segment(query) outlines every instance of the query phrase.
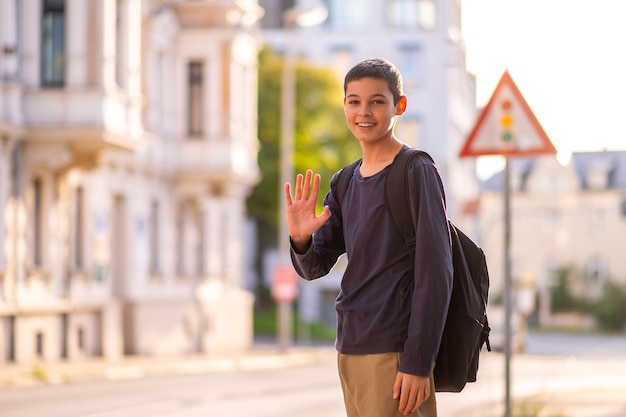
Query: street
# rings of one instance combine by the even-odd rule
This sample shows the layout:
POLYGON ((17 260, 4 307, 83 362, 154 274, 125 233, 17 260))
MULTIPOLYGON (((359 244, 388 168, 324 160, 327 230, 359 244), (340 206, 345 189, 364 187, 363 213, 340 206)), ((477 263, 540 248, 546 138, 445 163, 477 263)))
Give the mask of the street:
MULTIPOLYGON (((44 385, 21 388, 0 389, 0 417, 137 417, 141 416, 178 417, 314 417, 344 417, 340 386, 336 374, 334 350, 329 346, 318 348, 314 361, 286 366, 251 366, 241 369, 196 373, 191 368, 188 373, 78 382, 70 384, 44 385)), ((527 354, 515 356, 512 368, 512 391, 517 403, 525 403, 530 398, 546 410, 568 417, 626 417, 626 337, 582 336, 546 334, 530 334, 527 354)), ((483 353, 477 383, 469 384, 461 394, 437 394, 441 417, 496 417, 500 415, 504 396, 503 381, 504 359, 502 353, 483 353)))

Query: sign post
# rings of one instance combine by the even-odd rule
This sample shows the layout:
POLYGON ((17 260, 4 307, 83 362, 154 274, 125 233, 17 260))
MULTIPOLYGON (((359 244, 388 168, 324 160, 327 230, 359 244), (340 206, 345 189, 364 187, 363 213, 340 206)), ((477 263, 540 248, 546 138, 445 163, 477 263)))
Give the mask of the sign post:
POLYGON ((484 107, 459 154, 460 157, 474 157, 494 155, 505 156, 504 185, 504 271, 505 336, 505 417, 512 417, 511 396, 511 341, 512 337, 511 320, 513 308, 512 286, 511 227, 511 175, 510 158, 534 156, 549 154, 556 154, 556 149, 543 129, 508 72, 505 71, 486 106, 484 107))
POLYGON ((278 304, 279 311, 278 312, 279 319, 278 334, 278 344, 281 351, 285 352, 288 348, 290 344, 292 323, 292 316, 291 312, 292 306, 298 295, 298 277, 294 269, 289 266, 280 266, 275 269, 272 284, 271 293, 272 297, 278 304))

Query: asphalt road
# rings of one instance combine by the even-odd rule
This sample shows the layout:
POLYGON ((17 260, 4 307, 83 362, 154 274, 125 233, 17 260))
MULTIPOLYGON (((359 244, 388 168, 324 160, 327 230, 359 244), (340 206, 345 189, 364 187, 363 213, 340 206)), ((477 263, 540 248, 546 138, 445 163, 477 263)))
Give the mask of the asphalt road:
MULTIPOLYGON (((124 379, 83 381, 77 383, 0 389, 0 417, 246 417, 343 417, 344 413, 335 364, 335 354, 332 347, 317 347, 314 361, 278 367, 283 361, 271 362, 271 358, 244 369, 225 369, 208 372, 196 366, 188 367, 187 373, 138 377, 127 375, 124 379)), ((528 354, 514 356, 512 364, 512 392, 517 404, 528 404, 569 417, 626 417, 626 336, 619 337, 540 334, 532 333, 528 343, 528 354)), ((501 414, 504 391, 504 359, 502 353, 483 353, 477 383, 469 384, 461 394, 438 394, 439 417, 496 417, 501 414)))
POLYGON ((581 358, 626 358, 626 334, 616 335, 596 335, 532 332, 529 335, 526 353, 531 355, 576 357, 581 358))

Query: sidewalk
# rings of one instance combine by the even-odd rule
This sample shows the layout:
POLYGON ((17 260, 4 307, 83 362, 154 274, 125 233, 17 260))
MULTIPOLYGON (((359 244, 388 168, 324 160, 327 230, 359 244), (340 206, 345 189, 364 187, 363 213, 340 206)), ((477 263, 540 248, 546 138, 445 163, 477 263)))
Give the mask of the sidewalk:
MULTIPOLYGON (((626 417, 626 359, 610 359, 517 355, 512 362, 512 375, 511 388, 513 411, 519 411, 514 417, 626 417)), ((491 352, 482 356, 477 383, 468 383, 462 393, 454 394, 438 394, 439 415, 445 417, 501 417, 504 413, 504 362, 502 354, 491 352)))
POLYGON ((274 369, 316 363, 334 358, 336 354, 333 347, 290 347, 285 353, 270 345, 256 345, 247 351, 200 355, 144 357, 126 357, 116 361, 110 361, 99 358, 91 358, 69 362, 42 362, 24 365, 7 364, 0 366, 0 388, 21 387, 43 384, 61 384, 96 379, 106 379, 113 380, 156 375, 191 373, 226 372, 240 370, 265 369, 274 369))
MULTIPOLYGON (((513 412, 513 417, 626 417, 626 392, 624 387, 601 388, 573 391, 549 392, 521 397, 512 398, 513 412)), ((458 405, 464 401, 460 398, 455 399, 451 397, 445 399, 438 395, 439 415, 447 417, 500 417, 504 415, 504 401, 483 401, 478 404, 463 407, 458 405)))

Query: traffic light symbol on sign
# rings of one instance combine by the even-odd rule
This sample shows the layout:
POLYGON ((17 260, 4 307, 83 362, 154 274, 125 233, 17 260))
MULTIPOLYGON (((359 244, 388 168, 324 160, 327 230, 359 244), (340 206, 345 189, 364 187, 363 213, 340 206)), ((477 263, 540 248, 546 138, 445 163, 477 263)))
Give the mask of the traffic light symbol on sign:
POLYGON ((480 113, 459 154, 460 157, 476 157, 492 155, 501 155, 507 157, 525 157, 548 154, 556 155, 556 149, 550 140, 507 71, 505 71, 487 104, 480 113))
POLYGON ((513 138, 512 132, 512 128, 514 120, 511 114, 511 108, 512 106, 510 100, 506 99, 501 104, 502 115, 500 119, 500 123, 502 130, 502 140, 507 143, 511 143, 513 138))

